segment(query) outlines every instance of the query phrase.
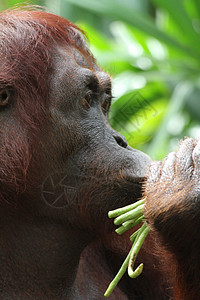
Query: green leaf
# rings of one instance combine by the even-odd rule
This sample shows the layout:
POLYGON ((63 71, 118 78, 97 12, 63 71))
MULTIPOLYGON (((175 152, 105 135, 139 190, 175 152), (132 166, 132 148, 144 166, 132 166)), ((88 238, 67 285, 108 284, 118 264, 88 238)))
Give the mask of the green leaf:
POLYGON ((170 151, 169 146, 169 134, 167 128, 169 123, 171 119, 175 117, 179 111, 183 108, 187 99, 188 95, 190 95, 193 89, 193 86, 191 82, 187 81, 183 81, 176 85, 176 86, 171 97, 170 102, 167 108, 166 112, 160 125, 153 139, 148 148, 148 154, 154 159, 160 159, 164 157, 160 157, 159 158, 159 154, 163 153, 163 156, 165 155, 170 151))
POLYGON ((193 1, 195 5, 196 11, 198 12, 199 18, 200 16, 200 1, 198 0, 193 0, 193 1))
POLYGON ((190 17, 184 7, 182 1, 178 0, 153 0, 154 3, 163 8, 167 11, 169 15, 174 21, 176 23, 187 40, 191 42, 192 46, 195 47, 197 52, 200 53, 199 47, 200 41, 200 37, 196 32, 193 27, 191 18, 190 17))
POLYGON ((62 4, 61 0, 46 0, 45 3, 46 1, 46 6, 48 7, 50 11, 55 12, 53 13, 58 14, 60 15, 62 11, 61 10, 61 4, 62 4))
POLYGON ((88 38, 90 43, 92 43, 92 45, 96 47, 100 50, 106 51, 110 50, 111 52, 112 50, 111 44, 109 39, 105 36, 88 24, 81 22, 82 23, 78 23, 77 25, 86 32, 88 38))
POLYGON ((120 20, 128 23, 142 31, 169 45, 174 47, 185 53, 189 54, 198 58, 200 58, 200 53, 195 51, 194 51, 193 47, 190 47, 187 45, 182 44, 174 38, 166 33, 162 31, 154 25, 153 20, 147 15, 142 15, 141 13, 128 9, 122 4, 114 0, 108 0, 110 1, 104 0, 99 1, 93 0, 64 0, 68 3, 70 3, 99 14, 106 16, 115 20, 120 20))

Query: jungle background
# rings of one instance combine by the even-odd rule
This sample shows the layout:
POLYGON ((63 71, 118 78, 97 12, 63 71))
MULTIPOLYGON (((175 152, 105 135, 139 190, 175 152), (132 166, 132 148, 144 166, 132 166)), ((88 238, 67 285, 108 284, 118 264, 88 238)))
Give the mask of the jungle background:
MULTIPOLYGON (((102 68, 111 74, 113 82, 113 102, 109 118, 112 127, 121 132, 127 139, 130 145, 147 153, 154 159, 161 159, 169 152, 174 150, 178 146, 178 141, 186 136, 200 138, 200 0, 47 0, 26 2, 30 4, 37 4, 47 7, 48 11, 61 15, 74 22, 87 32, 90 47, 102 68)), ((9 0, 0 0, 0 11, 17 5, 21 1, 9 0)))

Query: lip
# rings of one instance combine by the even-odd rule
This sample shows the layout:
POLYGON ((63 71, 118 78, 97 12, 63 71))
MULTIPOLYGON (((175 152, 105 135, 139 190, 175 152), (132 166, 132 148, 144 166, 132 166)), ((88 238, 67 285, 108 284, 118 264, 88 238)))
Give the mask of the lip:
POLYGON ((125 177, 126 177, 128 181, 130 181, 134 183, 139 183, 137 184, 144 182, 144 181, 148 176, 149 172, 149 168, 152 162, 152 159, 146 154, 136 149, 134 149, 129 146, 127 148, 130 152, 132 159, 133 163, 131 167, 125 170, 125 177))

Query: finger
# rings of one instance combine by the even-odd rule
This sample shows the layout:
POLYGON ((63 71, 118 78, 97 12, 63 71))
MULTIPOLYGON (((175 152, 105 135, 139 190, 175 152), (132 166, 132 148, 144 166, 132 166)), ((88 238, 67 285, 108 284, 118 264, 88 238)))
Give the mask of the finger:
POLYGON ((183 177, 190 175, 193 171, 193 163, 192 154, 195 147, 197 143, 197 141, 191 138, 188 138, 183 141, 180 144, 176 154, 176 163, 177 171, 179 171, 183 177))
POLYGON ((192 156, 192 157, 194 164, 194 175, 197 175, 199 178, 200 174, 200 140, 199 140, 196 146, 193 151, 192 156))
POLYGON ((171 152, 171 154, 170 152, 164 160, 163 163, 161 179, 162 181, 165 180, 173 180, 174 176, 175 168, 176 156, 175 152, 171 152))
POLYGON ((150 166, 149 168, 149 172, 148 183, 155 182, 159 181, 160 180, 161 172, 162 162, 160 161, 153 161, 150 166))

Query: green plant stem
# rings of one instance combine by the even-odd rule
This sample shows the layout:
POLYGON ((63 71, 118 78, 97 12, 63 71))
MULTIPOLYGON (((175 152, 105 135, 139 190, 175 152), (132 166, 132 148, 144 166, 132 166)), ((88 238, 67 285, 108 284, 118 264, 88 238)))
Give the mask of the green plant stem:
POLYGON ((138 219, 139 217, 143 216, 143 209, 145 204, 142 204, 140 205, 134 209, 117 217, 116 219, 115 217, 114 223, 115 225, 119 225, 129 220, 132 220, 136 218, 138 219))
POLYGON ((123 214, 127 212, 132 210, 137 207, 140 206, 140 205, 145 203, 145 200, 143 199, 134 203, 121 208, 116 209, 111 211, 109 211, 108 216, 110 218, 114 218, 123 214))
POLYGON ((138 230, 133 233, 130 237, 130 241, 133 243, 135 240, 141 228, 138 229, 138 230))
POLYGON ((143 264, 139 264, 141 265, 134 271, 133 270, 134 263, 142 245, 143 245, 144 241, 149 233, 150 232, 150 228, 144 223, 140 229, 139 228, 138 233, 132 248, 131 248, 130 252, 130 256, 128 266, 128 273, 131 278, 135 278, 139 276, 141 273, 143 269, 143 264))
MULTIPOLYGON (((136 278, 142 273, 143 269, 143 262, 133 271, 133 267, 137 256, 145 239, 150 231, 150 228, 144 223, 138 230, 131 235, 130 239, 133 244, 130 251, 122 265, 120 269, 108 287, 104 295, 105 297, 109 297, 112 292, 128 268, 128 273, 131 278, 136 278)), ((134 226, 142 222, 144 219, 143 209, 145 204, 145 198, 131 205, 125 206, 127 207, 117 209, 109 212, 109 218, 115 218, 114 223, 117 225, 123 224, 115 231, 119 234, 122 234, 129 229, 134 226)))
POLYGON ((104 295, 105 297, 109 297, 112 292, 117 285, 120 280, 126 271, 126 269, 127 269, 130 257, 130 251, 126 258, 118 272, 114 278, 109 285, 104 295))
POLYGON ((141 223, 144 218, 144 216, 142 216, 140 217, 135 220, 130 220, 123 223, 120 227, 115 230, 116 233, 120 235, 121 235, 128 230, 133 227, 140 223, 141 223))

